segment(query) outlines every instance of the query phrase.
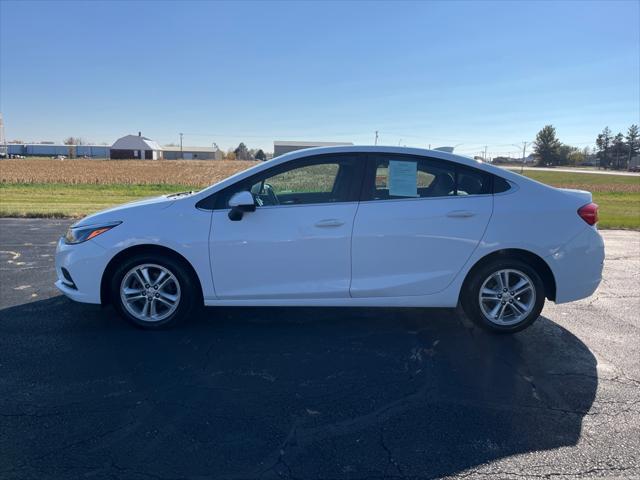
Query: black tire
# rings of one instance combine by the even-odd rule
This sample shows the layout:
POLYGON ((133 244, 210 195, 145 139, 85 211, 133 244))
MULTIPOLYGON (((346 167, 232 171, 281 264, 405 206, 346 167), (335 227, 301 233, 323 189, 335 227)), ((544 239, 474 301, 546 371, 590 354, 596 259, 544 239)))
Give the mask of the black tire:
POLYGON ((198 307, 202 304, 199 292, 199 284, 188 267, 183 261, 172 257, 154 253, 136 255, 125 259, 116 269, 111 279, 110 290, 112 303, 117 312, 125 319, 137 327, 145 329, 157 330, 172 327, 188 318, 197 311, 198 307), (166 317, 160 320, 146 321, 136 317, 125 306, 120 293, 121 286, 125 275, 137 266, 152 264, 162 267, 173 275, 178 286, 180 295, 175 310, 166 317))
POLYGON ((512 333, 520 331, 528 327, 539 317, 545 302, 545 293, 544 284, 539 274, 529 264, 514 258, 507 258, 493 260, 473 270, 463 286, 461 294, 461 303, 464 311, 468 318, 473 321, 475 325, 494 333, 512 333), (497 272, 502 270, 514 270, 525 274, 531 281, 535 295, 535 299, 531 301, 533 306, 530 313, 516 323, 506 325, 502 325, 488 317, 483 311, 480 300, 480 290, 484 282, 497 272))

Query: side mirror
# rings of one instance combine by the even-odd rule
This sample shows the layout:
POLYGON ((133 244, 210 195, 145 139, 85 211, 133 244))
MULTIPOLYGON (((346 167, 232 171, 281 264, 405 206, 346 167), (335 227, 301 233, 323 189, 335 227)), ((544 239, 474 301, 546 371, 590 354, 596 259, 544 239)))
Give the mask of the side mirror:
POLYGON ((237 221, 241 220, 245 212, 254 212, 256 209, 256 204, 253 195, 248 191, 242 191, 234 194, 229 200, 228 204, 231 208, 228 215, 229 219, 233 221, 237 221))

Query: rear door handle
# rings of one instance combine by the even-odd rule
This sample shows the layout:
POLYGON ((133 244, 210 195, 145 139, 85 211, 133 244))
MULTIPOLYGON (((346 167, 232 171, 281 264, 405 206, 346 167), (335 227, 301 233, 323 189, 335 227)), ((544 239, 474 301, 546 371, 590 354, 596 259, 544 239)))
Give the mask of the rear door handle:
POLYGON ((327 227, 337 227, 341 226, 345 223, 344 222, 338 219, 327 219, 319 221, 314 226, 322 228, 327 227))
POLYGON ((470 217, 475 216, 476 213, 471 211, 461 210, 455 210, 447 213, 447 217, 460 218, 466 218, 470 217))

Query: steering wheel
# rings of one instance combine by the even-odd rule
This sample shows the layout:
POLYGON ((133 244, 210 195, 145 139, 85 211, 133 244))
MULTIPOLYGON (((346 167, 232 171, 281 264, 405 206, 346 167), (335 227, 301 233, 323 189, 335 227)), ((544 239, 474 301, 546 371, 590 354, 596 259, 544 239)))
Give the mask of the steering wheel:
POLYGON ((262 189, 261 189, 267 196, 271 205, 279 205, 280 203, 278 198, 272 186, 271 185, 267 183, 263 183, 262 189))

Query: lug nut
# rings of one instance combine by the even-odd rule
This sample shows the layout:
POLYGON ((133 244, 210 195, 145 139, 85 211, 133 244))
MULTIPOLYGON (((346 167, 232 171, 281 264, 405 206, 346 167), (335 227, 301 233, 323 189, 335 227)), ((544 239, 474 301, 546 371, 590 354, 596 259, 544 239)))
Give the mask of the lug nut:
POLYGON ((502 294, 498 294, 498 298, 502 298, 502 294))
POLYGON ((511 303, 512 305, 513 301, 512 298, 511 300, 510 298, 509 303, 511 303))
POLYGON ((501 301, 501 304, 504 305, 507 303, 505 301, 501 301))
POLYGON ((508 290, 509 289, 505 288, 504 287, 503 292, 507 292, 508 290))
POLYGON ((157 298, 159 298, 159 293, 156 293, 155 296, 157 298))
POLYGON ((154 287, 153 288, 157 290, 158 289, 158 285, 154 285, 154 287))
POLYGON ((149 284, 145 284, 145 288, 148 288, 146 289, 150 288, 150 285, 149 284))

